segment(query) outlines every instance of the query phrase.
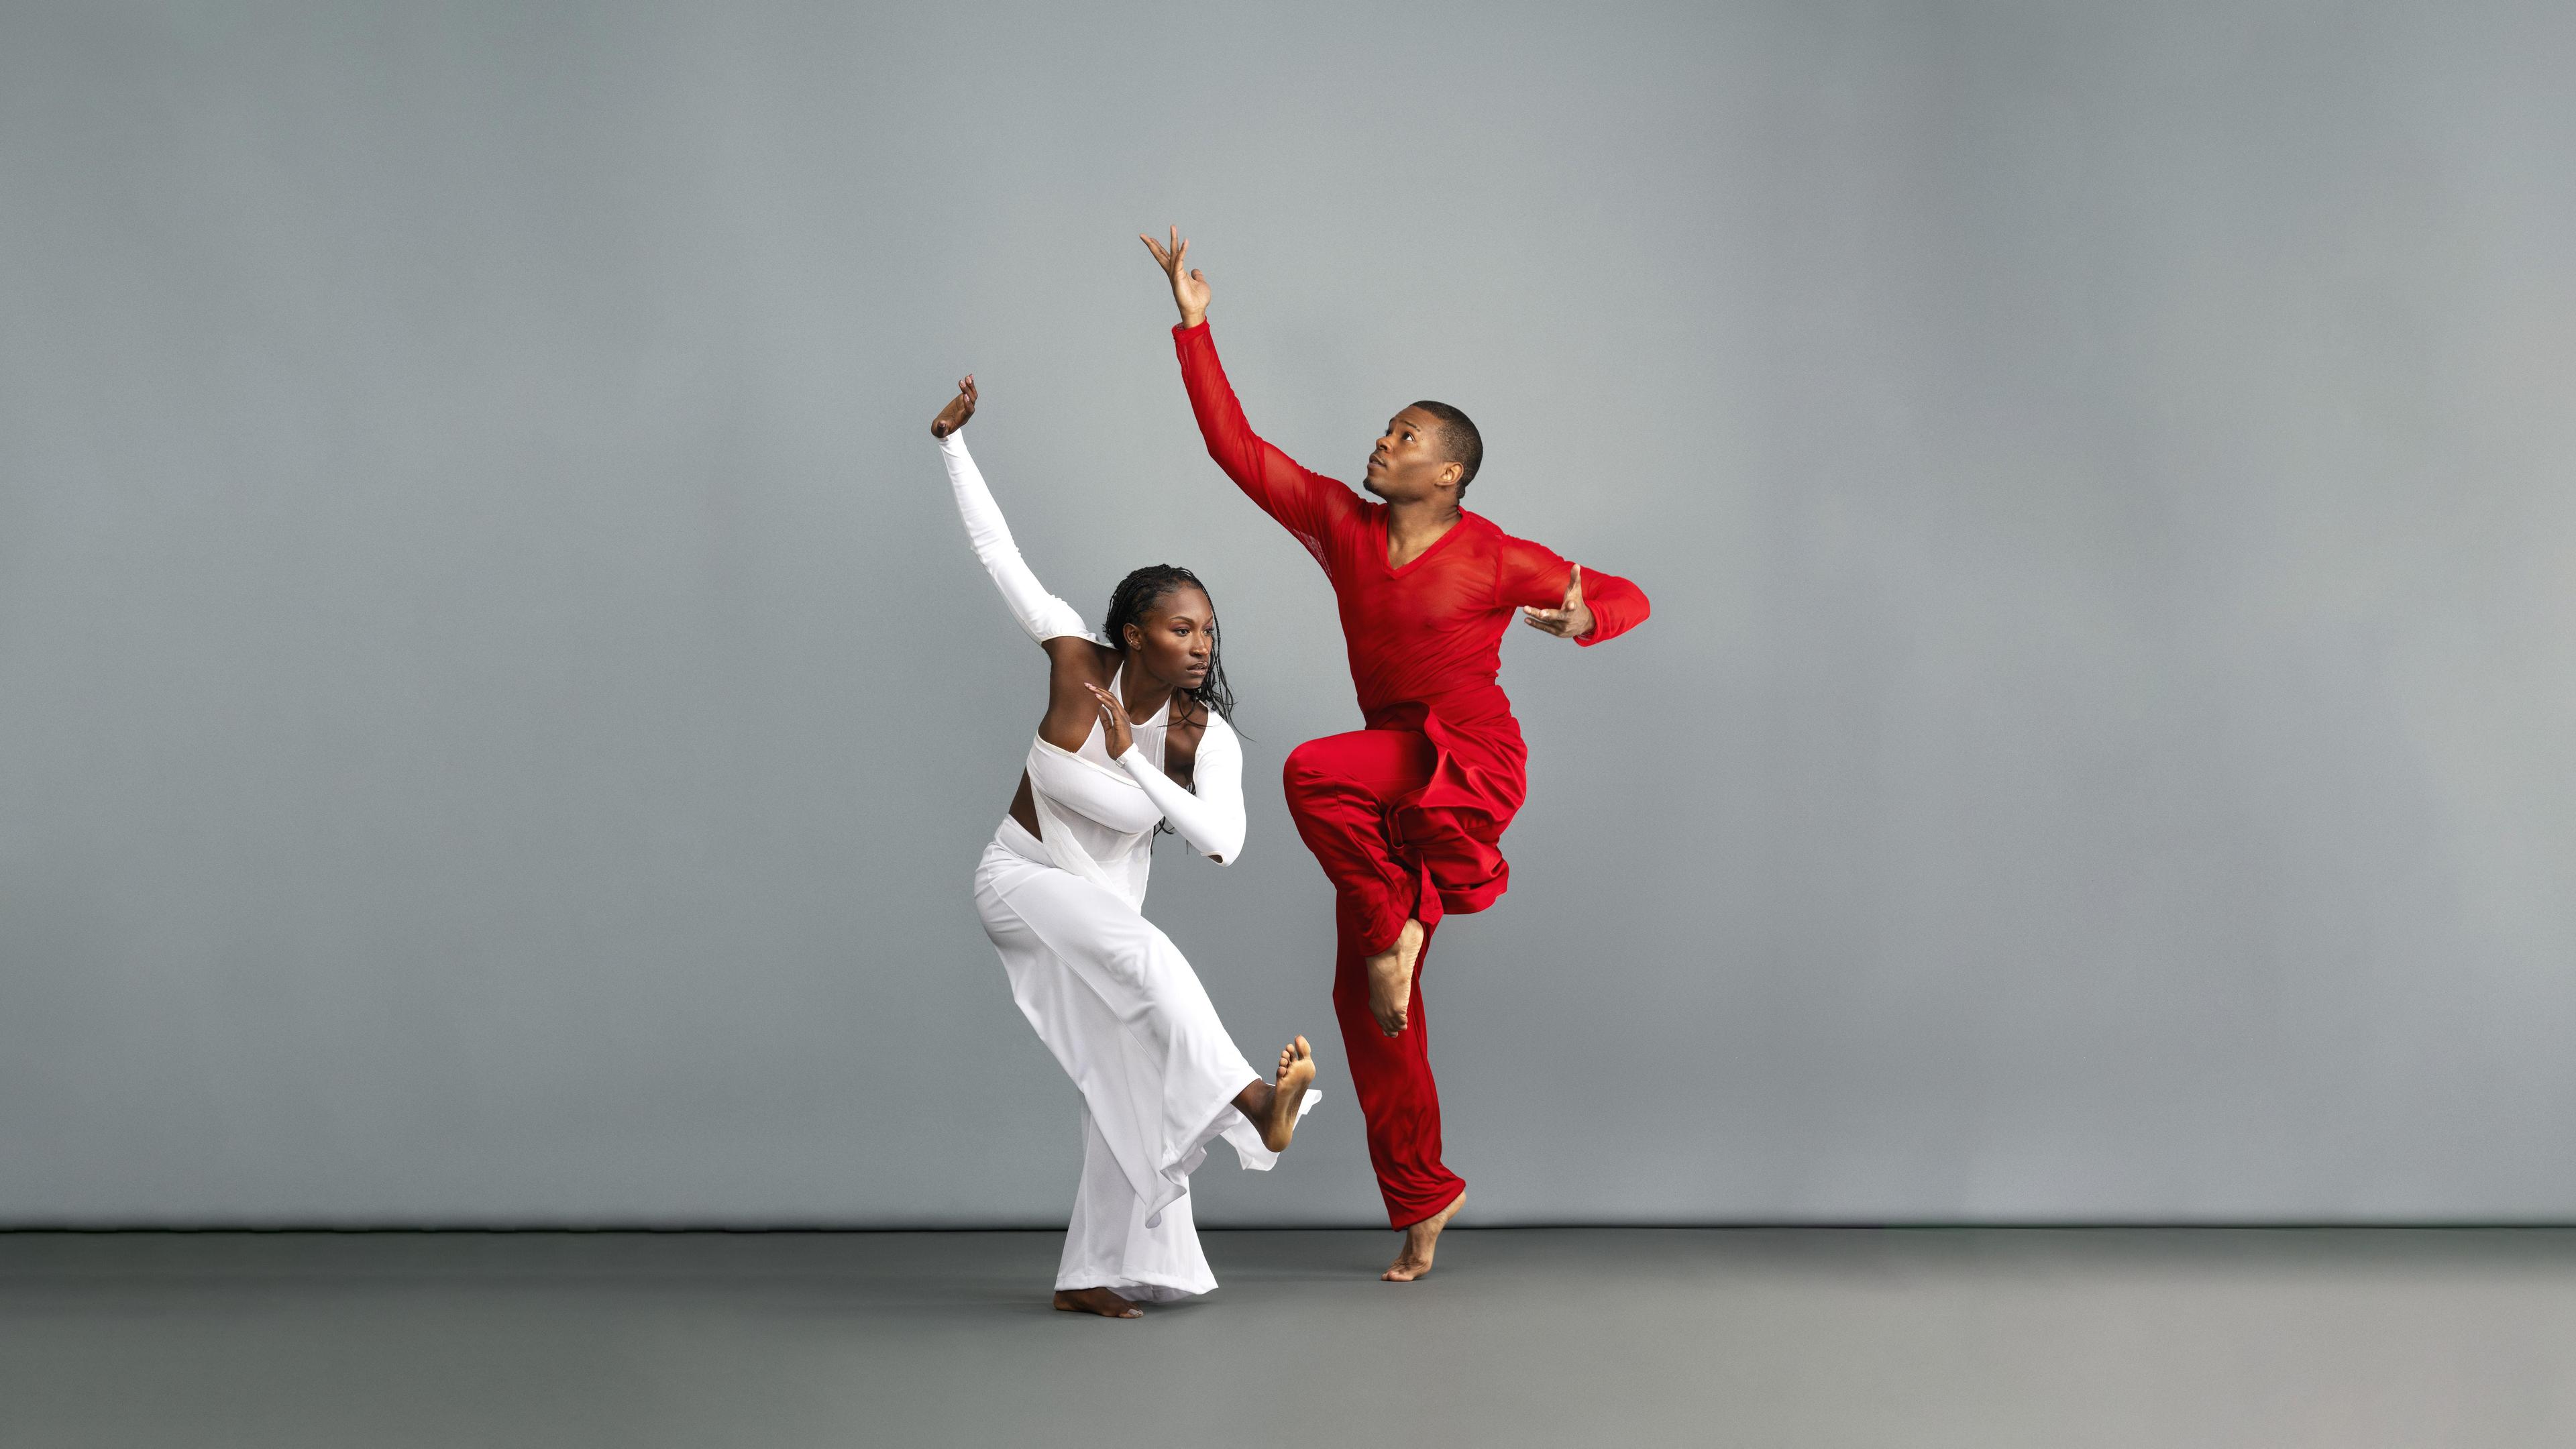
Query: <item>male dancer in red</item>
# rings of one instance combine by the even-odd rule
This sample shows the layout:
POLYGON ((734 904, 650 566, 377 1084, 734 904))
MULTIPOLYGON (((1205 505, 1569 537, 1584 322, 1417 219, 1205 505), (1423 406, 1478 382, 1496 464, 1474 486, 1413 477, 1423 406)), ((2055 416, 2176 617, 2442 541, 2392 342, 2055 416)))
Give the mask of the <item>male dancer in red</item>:
POLYGON ((1382 503, 1364 502, 1345 485, 1307 470, 1252 432, 1220 364, 1204 319, 1211 292, 1174 228, 1167 244, 1141 237, 1168 275, 1182 322, 1173 331, 1187 393, 1211 456, 1254 502, 1292 532, 1324 568, 1335 592, 1365 729, 1304 743, 1287 757, 1285 795, 1299 832, 1336 887, 1338 952, 1333 997, 1390 1223, 1407 1238, 1384 1280, 1409 1282, 1430 1270, 1438 1236, 1459 1207, 1465 1183, 1443 1166, 1437 1089, 1428 1062, 1417 966, 1443 914, 1482 911, 1505 891, 1509 872, 1498 841, 1525 798, 1525 746, 1498 677, 1500 639, 1515 607, 1533 628, 1589 646, 1625 632, 1648 617, 1647 598, 1628 580, 1582 569, 1460 507, 1481 460, 1481 438, 1463 413, 1441 402, 1417 402, 1397 413, 1370 454, 1363 483, 1382 503))

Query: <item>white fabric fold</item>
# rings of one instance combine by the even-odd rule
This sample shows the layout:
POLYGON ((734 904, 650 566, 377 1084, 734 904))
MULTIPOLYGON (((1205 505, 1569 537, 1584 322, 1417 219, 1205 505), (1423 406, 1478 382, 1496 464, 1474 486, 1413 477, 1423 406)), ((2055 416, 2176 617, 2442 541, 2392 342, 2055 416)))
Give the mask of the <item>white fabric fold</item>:
POLYGON ((1097 885, 1124 900, 1131 910, 1141 910, 1149 878, 1152 834, 1160 818, 1151 800, 1127 774, 1036 738, 1025 763, 1044 848, 1057 868, 1097 885))

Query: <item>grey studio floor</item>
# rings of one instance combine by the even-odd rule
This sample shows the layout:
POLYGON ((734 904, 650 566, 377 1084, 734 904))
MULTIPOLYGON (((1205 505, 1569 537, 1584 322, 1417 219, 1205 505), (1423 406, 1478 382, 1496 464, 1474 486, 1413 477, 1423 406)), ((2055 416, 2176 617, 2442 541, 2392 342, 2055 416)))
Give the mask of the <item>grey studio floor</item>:
POLYGON ((1049 1312, 1044 1293, 1060 1237, 1046 1233, 0 1233, 0 1441, 10 1445, 500 1446, 1323 1445, 2377 1446, 2576 1444, 2576 1230, 1579 1229, 1453 1231, 1433 1279, 1405 1287, 1373 1281, 1390 1236, 1356 1231, 1209 1232, 1219 1293, 1124 1324, 1049 1312))

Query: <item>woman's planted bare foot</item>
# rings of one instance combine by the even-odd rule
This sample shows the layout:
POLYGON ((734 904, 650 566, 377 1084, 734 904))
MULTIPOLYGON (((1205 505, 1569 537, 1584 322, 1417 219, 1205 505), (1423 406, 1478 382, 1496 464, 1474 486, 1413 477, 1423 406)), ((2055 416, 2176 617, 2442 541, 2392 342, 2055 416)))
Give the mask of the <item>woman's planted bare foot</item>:
POLYGON ((1087 1313, 1110 1318, 1133 1319, 1143 1317, 1142 1309, 1132 1302, 1103 1287, 1094 1287, 1070 1290, 1057 1290, 1053 1296, 1053 1307, 1059 1311, 1087 1313))
POLYGON ((1415 968, 1427 933, 1418 919, 1405 921, 1395 942, 1386 950, 1367 957, 1366 962, 1370 991, 1370 1009, 1385 1036, 1399 1036, 1407 1028, 1415 968))
POLYGON ((1265 1146, 1272 1152, 1284 1151, 1290 1144, 1300 1117, 1300 1107, 1317 1070, 1308 1039, 1300 1035, 1283 1049, 1279 1061, 1276 1080, 1262 1116, 1256 1120, 1265 1146))
POLYGON ((1431 1269, 1438 1238, 1450 1220, 1459 1210, 1463 1202, 1462 1194, 1434 1216, 1407 1227, 1404 1247, 1390 1266, 1381 1276, 1383 1282, 1409 1282, 1427 1274, 1431 1269))

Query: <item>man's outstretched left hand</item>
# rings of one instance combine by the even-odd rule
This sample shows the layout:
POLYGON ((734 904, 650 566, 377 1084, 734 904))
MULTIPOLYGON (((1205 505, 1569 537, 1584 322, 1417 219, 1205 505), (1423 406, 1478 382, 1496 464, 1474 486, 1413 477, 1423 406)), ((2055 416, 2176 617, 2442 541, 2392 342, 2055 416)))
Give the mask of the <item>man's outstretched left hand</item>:
POLYGON ((1524 619, 1530 626, 1562 638, 1577 639, 1592 632, 1595 626, 1595 617, 1582 598, 1580 565, 1574 565, 1572 570, 1562 606, 1553 610, 1524 605, 1522 611, 1524 619))

